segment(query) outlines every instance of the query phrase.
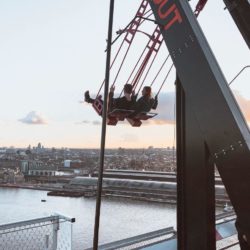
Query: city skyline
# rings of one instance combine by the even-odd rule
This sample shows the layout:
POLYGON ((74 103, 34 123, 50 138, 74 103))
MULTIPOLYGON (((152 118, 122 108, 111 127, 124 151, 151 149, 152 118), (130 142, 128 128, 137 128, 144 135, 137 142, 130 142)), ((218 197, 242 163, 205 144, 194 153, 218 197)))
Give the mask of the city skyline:
MULTIPOLYGON (((78 0, 73 1, 63 0, 36 2, 11 0, 0 4, 0 28, 2 35, 0 43, 0 65, 2 72, 0 79, 2 90, 0 96, 0 103, 2 108, 0 114, 0 127, 2 132, 0 136, 0 147, 6 146, 25 147, 29 145, 36 145, 39 140, 47 147, 88 148, 96 148, 100 147, 101 121, 90 105, 78 103, 83 100, 83 92, 89 88, 91 96, 96 93, 104 77, 106 56, 104 52, 106 44, 108 17, 109 1, 93 1, 88 3, 78 0)), ((200 15, 199 20, 201 26, 228 82, 246 65, 250 65, 249 50, 229 14, 227 10, 223 10, 224 6, 222 1, 214 3, 209 1, 200 15)), ((107 134, 106 147, 111 148, 122 147, 126 148, 165 147, 174 145, 175 138, 174 117, 174 85, 175 71, 173 71, 159 98, 158 116, 153 120, 139 128, 133 128, 126 123, 120 123, 115 127, 107 126, 107 134)), ((248 123, 250 122, 250 87, 246 85, 250 75, 250 69, 247 69, 231 86, 248 123)), ((114 32, 126 26, 132 19, 140 3, 140 0, 130 2, 120 1, 115 3, 114 32)), ((166 49, 161 52, 161 58, 168 53, 166 49)), ((116 50, 115 45, 112 49, 114 54, 116 50)), ((119 89, 123 84, 122 80, 119 89)))

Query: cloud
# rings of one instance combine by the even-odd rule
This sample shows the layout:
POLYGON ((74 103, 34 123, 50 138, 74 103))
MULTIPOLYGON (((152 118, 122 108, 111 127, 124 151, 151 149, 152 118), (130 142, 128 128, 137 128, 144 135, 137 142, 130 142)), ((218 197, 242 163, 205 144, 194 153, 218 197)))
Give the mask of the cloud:
POLYGON ((138 141, 138 137, 134 134, 125 134, 121 135, 121 137, 122 141, 127 143, 136 142, 138 141))
MULTIPOLYGON (((158 114, 155 118, 149 120, 143 123, 146 125, 155 125, 174 124, 175 122, 175 94, 174 92, 170 92, 168 93, 161 93, 158 98, 159 102, 156 112, 158 114)), ((233 91, 235 97, 238 103, 247 122, 250 123, 250 100, 244 97, 237 91, 233 91)), ((151 112, 155 112, 154 110, 151 110, 151 112)))
POLYGON ((97 120, 95 120, 91 123, 94 125, 101 125, 101 122, 97 120))
POLYGON ((76 125, 88 124, 92 121, 86 120, 84 120, 80 122, 75 122, 76 125))
POLYGON ((89 120, 85 120, 80 123, 86 124, 89 124, 91 122, 89 120))
POLYGON ((250 123, 250 100, 249 100, 245 98, 237 91, 233 91, 235 97, 241 109, 244 116, 248 123, 249 121, 250 123))
POLYGON ((86 125, 90 124, 95 125, 101 125, 101 122, 97 120, 92 121, 90 120, 84 120, 80 122, 77 122, 74 124, 79 125, 86 125))
POLYGON ((21 119, 18 120, 21 122, 27 124, 33 124, 38 125, 43 124, 47 124, 47 122, 45 118, 40 114, 35 111, 32 111, 26 115, 27 116, 21 119))

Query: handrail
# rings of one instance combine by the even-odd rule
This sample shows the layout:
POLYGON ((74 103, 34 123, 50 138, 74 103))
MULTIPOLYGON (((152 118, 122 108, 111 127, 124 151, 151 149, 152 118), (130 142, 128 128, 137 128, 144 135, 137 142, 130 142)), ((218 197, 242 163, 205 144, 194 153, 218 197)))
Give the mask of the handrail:
POLYGON ((250 65, 247 65, 243 67, 234 78, 230 81, 228 85, 232 85, 230 84, 243 72, 246 68, 250 68, 250 65))

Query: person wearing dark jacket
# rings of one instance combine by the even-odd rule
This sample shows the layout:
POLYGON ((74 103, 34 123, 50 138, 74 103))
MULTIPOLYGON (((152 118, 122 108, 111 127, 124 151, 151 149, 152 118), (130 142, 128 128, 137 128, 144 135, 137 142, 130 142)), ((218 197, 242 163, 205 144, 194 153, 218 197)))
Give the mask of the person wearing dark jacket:
MULTIPOLYGON (((124 96, 122 97, 114 98, 114 92, 115 88, 113 85, 110 89, 109 96, 109 107, 112 109, 125 109, 129 110, 134 108, 135 103, 135 99, 132 95, 133 86, 130 84, 125 84, 124 87, 123 92, 124 90, 124 96)), ((84 94, 85 99, 84 97, 85 102, 93 104, 95 100, 96 99, 91 98, 88 89, 84 94)), ((103 101, 101 96, 100 94, 97 98, 103 103, 103 101)))
POLYGON ((123 92, 124 90, 124 96, 122 97, 114 98, 114 92, 115 88, 113 85, 110 89, 109 96, 109 109, 111 110, 118 109, 133 110, 135 105, 135 99, 133 93, 133 86, 130 84, 125 84, 124 87, 123 92))
POLYGON ((134 113, 130 115, 130 117, 134 117, 138 114, 144 112, 148 112, 152 109, 156 109, 158 105, 158 99, 156 95, 155 98, 152 98, 151 87, 147 86, 145 86, 142 91, 142 97, 139 98, 135 105, 135 111, 134 113))

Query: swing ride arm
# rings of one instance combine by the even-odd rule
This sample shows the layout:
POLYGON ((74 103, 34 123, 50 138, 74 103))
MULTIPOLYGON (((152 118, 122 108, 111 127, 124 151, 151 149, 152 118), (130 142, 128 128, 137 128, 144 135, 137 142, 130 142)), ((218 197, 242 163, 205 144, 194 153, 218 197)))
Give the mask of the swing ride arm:
MULTIPOLYGON (((178 239, 178 249, 215 249, 214 213, 213 168, 216 165, 237 216, 238 231, 240 227, 240 237, 244 236, 250 246, 250 144, 250 135, 248 126, 242 114, 223 74, 195 17, 187 1, 179 0, 148 0, 154 14, 177 71, 177 188, 178 196, 177 217, 178 239)), ((247 9, 245 13, 250 16, 249 3, 245 0, 247 9)), ((248 34, 244 37, 249 39, 248 34)), ((226 1, 231 3, 236 1, 226 1)))

